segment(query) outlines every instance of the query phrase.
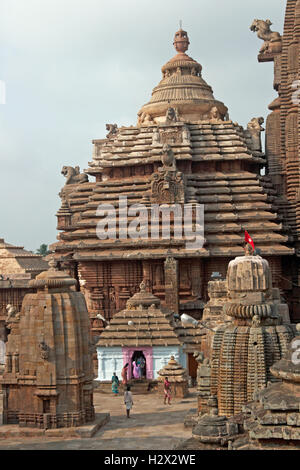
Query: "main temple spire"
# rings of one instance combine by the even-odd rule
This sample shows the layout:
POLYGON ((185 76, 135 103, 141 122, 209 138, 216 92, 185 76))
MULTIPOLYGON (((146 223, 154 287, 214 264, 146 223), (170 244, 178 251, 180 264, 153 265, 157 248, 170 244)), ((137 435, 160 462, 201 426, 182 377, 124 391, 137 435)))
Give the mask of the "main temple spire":
POLYGON ((175 33, 173 44, 177 54, 170 59, 162 68, 162 78, 159 84, 153 89, 150 101, 142 107, 138 114, 138 125, 162 124, 166 122, 166 115, 169 109, 173 108, 177 116, 177 120, 184 122, 195 122, 208 120, 212 118, 222 120, 226 118, 228 110, 224 104, 214 98, 212 89, 205 81, 202 77, 202 65, 186 54, 190 43, 187 32, 181 28, 175 33))

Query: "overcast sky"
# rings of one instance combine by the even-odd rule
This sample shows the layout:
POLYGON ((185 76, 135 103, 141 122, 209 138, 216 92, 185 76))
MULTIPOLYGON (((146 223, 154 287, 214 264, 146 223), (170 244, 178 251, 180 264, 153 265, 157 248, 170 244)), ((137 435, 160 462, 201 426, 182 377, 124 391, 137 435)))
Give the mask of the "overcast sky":
POLYGON ((174 34, 179 28, 179 20, 183 20, 183 28, 189 32, 190 44, 188 54, 203 65, 203 78, 213 87, 215 98, 227 104, 232 119, 245 126, 253 116, 267 116, 267 106, 277 96, 272 88, 273 78, 273 67, 272 63, 258 64, 257 55, 262 43, 249 29, 254 18, 271 19, 274 31, 282 32, 286 0, 59 0, 0 0, 0 79, 6 83, 6 104, 0 104, 0 236, 11 243, 25 245, 26 249, 35 250, 43 243, 50 244, 56 240, 56 212, 60 206, 59 192, 65 181, 60 172, 63 165, 87 167, 92 155, 92 139, 106 137, 105 124, 131 125, 136 123, 136 115, 141 106, 149 101, 152 90, 161 79, 161 66, 176 54, 172 46, 174 34))

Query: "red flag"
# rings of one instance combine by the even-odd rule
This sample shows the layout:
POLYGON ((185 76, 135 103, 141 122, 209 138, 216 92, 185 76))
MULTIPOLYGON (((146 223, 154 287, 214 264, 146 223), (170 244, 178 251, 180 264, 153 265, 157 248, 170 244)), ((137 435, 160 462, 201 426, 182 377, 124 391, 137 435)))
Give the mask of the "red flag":
POLYGON ((245 233, 245 242, 250 244, 252 246, 253 250, 255 250, 255 246, 253 240, 250 236, 248 232, 246 230, 245 233))

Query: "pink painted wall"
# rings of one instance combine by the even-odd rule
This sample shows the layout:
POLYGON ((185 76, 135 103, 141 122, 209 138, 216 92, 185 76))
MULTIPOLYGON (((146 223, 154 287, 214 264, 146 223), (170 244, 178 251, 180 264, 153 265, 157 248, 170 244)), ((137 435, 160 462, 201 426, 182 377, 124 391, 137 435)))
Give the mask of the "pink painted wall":
POLYGON ((136 351, 142 351, 145 357, 146 361, 146 378, 149 379, 153 379, 153 348, 151 347, 140 347, 132 348, 124 347, 122 348, 123 358, 123 365, 124 365, 129 362, 128 373, 128 379, 132 379, 132 374, 131 361, 133 354, 136 351))

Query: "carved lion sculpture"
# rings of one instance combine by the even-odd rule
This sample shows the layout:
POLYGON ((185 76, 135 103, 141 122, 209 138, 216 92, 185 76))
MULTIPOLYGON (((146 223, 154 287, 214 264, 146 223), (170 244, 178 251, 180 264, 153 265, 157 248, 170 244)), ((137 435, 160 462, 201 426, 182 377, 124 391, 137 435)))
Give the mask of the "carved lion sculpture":
POLYGON ((108 132, 109 133, 105 136, 108 138, 109 138, 117 134, 118 130, 118 128, 117 124, 106 124, 106 129, 108 132))
POLYGON ((177 108, 170 107, 167 109, 166 116, 166 123, 178 122, 179 120, 179 116, 177 108))
POLYGON ((161 160, 162 162, 165 167, 174 167, 176 162, 173 150, 172 149, 169 144, 164 144, 161 153, 161 160))
POLYGON ((261 133, 265 130, 262 126, 264 122, 264 118, 262 117, 257 117, 259 118, 254 118, 249 122, 247 126, 247 130, 252 141, 252 150, 260 152, 262 151, 261 137, 261 133))
POLYGON ((88 182, 88 177, 85 173, 80 173, 80 169, 79 166, 75 167, 76 168, 69 166, 63 166, 61 173, 62 174, 66 177, 66 185, 71 184, 76 184, 81 183, 88 182))
POLYGON ((270 25, 271 27, 272 23, 268 18, 266 21, 262 20, 255 19, 250 27, 250 30, 257 33, 258 38, 263 40, 265 41, 260 51, 260 53, 266 52, 269 48, 271 42, 276 42, 281 40, 281 36, 280 33, 271 31, 270 25))

